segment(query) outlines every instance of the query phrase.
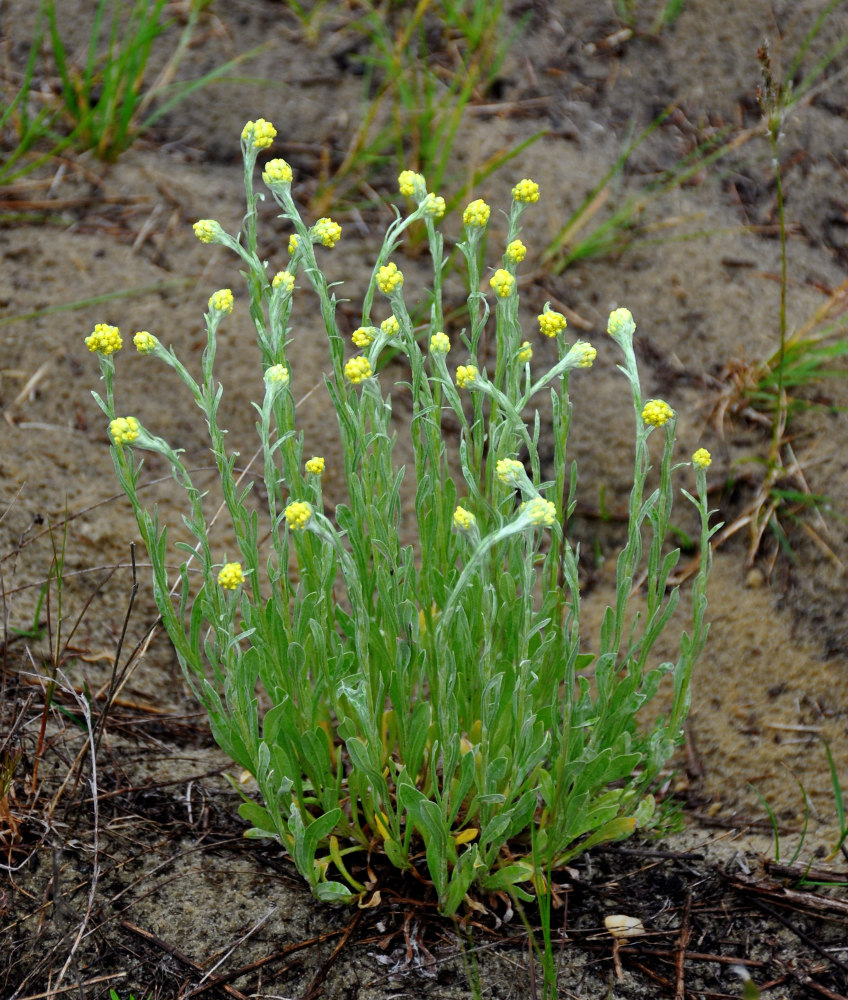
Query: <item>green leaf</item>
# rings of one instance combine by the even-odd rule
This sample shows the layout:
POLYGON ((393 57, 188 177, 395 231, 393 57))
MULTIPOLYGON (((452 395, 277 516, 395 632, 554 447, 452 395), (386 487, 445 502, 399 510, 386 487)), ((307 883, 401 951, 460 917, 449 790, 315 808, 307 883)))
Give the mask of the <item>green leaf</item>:
POLYGON ((335 904, 354 902, 359 896, 342 883, 332 881, 330 882, 320 882, 314 886, 314 893, 317 899, 323 902, 335 904))
POLYGON ((327 839, 336 827, 341 816, 341 810, 336 808, 312 821, 305 827, 298 808, 293 806, 289 826, 294 839, 292 851, 292 858, 298 870, 309 882, 315 892, 318 884, 318 876, 315 866, 315 855, 320 844, 327 839))

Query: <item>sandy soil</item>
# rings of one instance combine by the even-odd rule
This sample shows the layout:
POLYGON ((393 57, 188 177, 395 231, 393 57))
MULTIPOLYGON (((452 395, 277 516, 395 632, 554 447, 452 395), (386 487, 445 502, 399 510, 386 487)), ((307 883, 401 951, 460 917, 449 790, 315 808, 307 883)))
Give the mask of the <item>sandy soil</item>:
MULTIPOLYGON (((470 109, 460 131, 450 176, 455 183, 490 155, 547 128, 547 135, 473 193, 505 207, 512 182, 525 175, 539 181, 544 201, 524 214, 528 256, 522 303, 528 336, 545 300, 567 309, 573 328, 596 342, 600 356, 590 377, 575 380, 572 454, 579 462, 581 507, 573 529, 586 554, 586 634, 597 626, 607 599, 628 485, 631 430, 614 353, 602 336, 609 309, 626 304, 637 320, 644 387, 678 409, 681 458, 703 444, 714 453, 710 482, 723 522, 742 517, 762 476, 757 461, 768 453, 767 431, 741 414, 718 430, 711 420, 724 369, 771 355, 778 343, 780 255, 773 166, 755 102, 758 45, 769 38, 776 68, 788 66, 823 2, 725 4, 690 0, 676 25, 656 37, 621 35, 609 3, 514 3, 511 18, 529 18, 483 106, 470 109), (556 278, 539 266, 541 251, 617 158, 627 140, 672 102, 675 109, 635 154, 596 218, 601 219, 722 128, 738 140, 735 150, 645 206, 627 252, 574 264, 556 278)), ((244 66, 251 80, 202 89, 110 168, 85 155, 6 192, 0 243, 0 434, 0 554, 7 630, 29 626, 56 540, 65 539, 64 631, 80 619, 62 667, 67 687, 102 689, 126 614, 135 526, 113 480, 104 422, 90 396, 99 374, 82 341, 98 321, 153 332, 190 364, 198 364, 205 300, 218 287, 240 288, 234 260, 195 241, 190 222, 210 216, 235 233, 243 212, 237 140, 245 119, 265 116, 281 130, 274 151, 295 167, 295 194, 307 204, 322 164, 340 161, 363 107, 348 5, 327 4, 315 41, 273 0, 237 0, 213 6, 183 71, 193 77, 263 41, 268 46, 244 66)), ((833 498, 822 519, 785 520, 791 553, 777 554, 771 533, 750 566, 744 528, 718 547, 709 595, 712 631, 694 678, 689 748, 674 782, 699 845, 721 829, 739 832, 765 820, 756 787, 790 835, 801 828, 804 786, 811 804, 809 851, 832 844, 838 820, 821 737, 827 739, 843 781, 848 773, 848 631, 841 569, 848 561, 845 444, 848 383, 833 379, 808 393, 826 404, 793 419, 792 446, 812 492, 833 498)), ((316 912, 273 851, 251 844, 231 853, 194 849, 241 834, 228 785, 190 780, 226 766, 209 741, 166 642, 159 637, 129 677, 104 744, 113 788, 156 786, 133 800, 138 825, 124 834, 120 812, 103 816, 102 845, 112 861, 103 899, 125 891, 134 902, 127 918, 204 962, 276 906, 257 941, 282 946, 349 925, 350 913, 316 912), (169 839, 156 824, 179 801, 184 812, 169 839)), ((846 88, 843 57, 786 119, 780 145, 789 232, 789 330, 804 324, 846 279, 846 88)), ((12 892, 1 897, 21 959, 3 986, 30 995, 47 988, 46 972, 25 956, 42 894, 77 885, 45 933, 58 949, 91 881, 86 825, 78 812, 48 836, 39 870, 12 878, 31 900, 12 892)), ((204 437, 192 403, 164 373, 152 381, 141 360, 125 352, 117 385, 120 407, 183 449, 196 468, 208 463, 204 437)), ((325 344, 306 297, 296 313, 292 365, 306 450, 324 454, 330 471, 339 458, 326 429, 325 344)), ((233 448, 252 455, 258 359, 251 353, 249 319, 237 310, 219 341, 225 415, 233 448)), ((341 313, 355 327, 356 304, 390 210, 375 206, 340 216, 346 234, 327 262, 352 304, 341 313)), ((359 948, 360 968, 326 989, 326 997, 466 996, 461 962, 447 978, 389 988, 370 952, 359 948)), ((525 953, 507 950, 484 966, 488 997, 527 996, 525 953)), ((9 0, 3 29, 13 65, 25 58, 34 6, 9 0)), ((87 972, 66 973, 65 983, 121 966, 102 933, 79 947, 87 972)), ((47 656, 46 641, 18 640, 6 649, 6 671, 38 672, 47 656)), ((156 616, 140 551, 139 588, 126 645, 131 649, 156 616)), ((844 3, 830 17, 802 62, 802 75, 848 28, 844 3)), ((271 268, 284 267, 287 235, 266 204, 261 223, 271 268)), ((177 521, 179 496, 155 457, 146 466, 166 519, 177 521)), ((310 954, 284 994, 303 997, 322 959, 310 954)), ((140 960, 125 981, 138 994, 155 983, 140 960)), ((368 179, 377 192, 395 200, 394 168, 368 179)), ((26 677, 4 673, 3 696, 26 698, 26 677)), ((82 747, 56 721, 50 730, 71 757, 82 747)), ((30 767, 39 717, 18 736, 30 767)), ((577 996, 606 988, 609 955, 597 981, 580 980, 577 996)), ((67 17, 70 37, 83 46, 85 20, 67 17)), ((651 4, 637 4, 639 26, 651 23, 651 4)), ((457 217, 442 225, 448 240, 459 234, 457 217)), ((403 264, 412 291, 418 261, 403 264)), ((340 487, 328 472, 331 500, 340 487)))

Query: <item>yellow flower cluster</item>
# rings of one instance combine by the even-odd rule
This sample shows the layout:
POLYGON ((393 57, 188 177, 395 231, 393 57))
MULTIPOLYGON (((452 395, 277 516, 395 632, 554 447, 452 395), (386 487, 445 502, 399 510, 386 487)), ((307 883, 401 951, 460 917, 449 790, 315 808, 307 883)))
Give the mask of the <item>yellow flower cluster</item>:
POLYGON ((556 509, 555 504, 540 497, 536 497, 520 505, 520 511, 529 517, 532 523, 536 525, 550 527, 554 525, 556 521, 556 509))
POLYGON ((451 346, 449 337, 445 333, 440 331, 433 334, 430 339, 429 348, 431 353, 446 354, 450 351, 451 346))
POLYGON ((231 289, 220 289, 214 293, 210 298, 208 304, 210 310, 226 314, 232 313, 234 306, 234 298, 231 289))
POLYGON ((319 456, 315 456, 305 462, 305 471, 308 473, 321 476, 325 468, 325 459, 319 456))
POLYGON ((391 262, 379 268, 377 276, 377 284, 381 291, 388 295, 392 292, 402 287, 404 280, 403 273, 399 270, 394 262, 391 262))
POLYGON ((415 193, 416 182, 423 188, 426 183, 424 177, 419 173, 409 170, 403 170, 398 177, 398 184, 400 194, 406 197, 413 197, 415 193))
POLYGON ((140 426, 138 420, 133 417, 120 418, 112 419, 109 425, 109 432, 115 444, 120 447, 124 445, 129 444, 138 438, 140 431, 140 426))
POLYGON ((293 177, 291 166, 283 159, 277 158, 268 161, 265 165, 262 175, 263 182, 269 186, 273 183, 281 183, 290 184, 293 177))
POLYGON ((482 228, 486 226, 490 217, 490 207, 483 199, 478 199, 471 202, 465 209, 463 213, 463 223, 466 227, 473 228, 482 228))
POLYGON ((289 238, 288 245, 288 254, 293 255, 298 247, 299 239, 297 234, 291 234, 289 238))
POLYGON ((648 401, 644 406, 642 412, 642 418, 646 424, 656 427, 664 426, 674 415, 672 408, 663 400, 658 399, 648 401))
POLYGON ((285 509, 284 514, 287 522, 291 530, 296 531, 305 529, 312 515, 312 508, 308 503, 300 501, 291 502, 285 509))
POLYGON ((515 239, 506 246, 505 256, 508 262, 514 264, 520 263, 526 257, 527 248, 520 239, 515 239))
POLYGON ((325 217, 318 220, 312 228, 311 235, 316 239, 324 246, 330 248, 334 247, 340 238, 342 230, 341 226, 330 218, 325 217))
POLYGON ((218 575, 217 582, 222 589, 231 590, 235 590, 244 583, 245 578, 242 567, 238 562, 225 563, 218 575))
POLYGON ((287 385, 290 377, 288 368, 279 363, 269 367, 265 372, 265 378, 268 383, 287 385))
POLYGON ((471 386, 479 378, 479 372, 476 366, 470 365, 466 366, 459 366, 456 371, 456 384, 461 388, 466 388, 471 386))
POLYGON ((537 316, 541 333, 546 336, 552 338, 566 329, 567 325, 566 317, 562 314, 553 310, 549 310, 537 316))
POLYGON ((272 288, 276 289, 282 286, 287 293, 292 293, 295 283, 295 277, 287 269, 276 273, 271 281, 272 288))
POLYGON ((133 342, 139 354, 149 354, 154 351, 158 343, 157 338, 147 331, 138 331, 133 338, 133 342))
POLYGON ((498 297, 503 298, 509 297, 515 284, 515 277, 503 268, 496 270, 490 281, 490 285, 495 291, 498 297))
POLYGON ((122 340, 118 327, 100 323, 96 324, 92 333, 84 341, 90 352, 96 352, 102 355, 110 355, 122 349, 122 340))
POLYGON ((453 524, 456 529, 463 531, 469 531, 476 522, 476 518, 474 514, 461 506, 457 506, 453 516, 453 524))
POLYGON ((446 209, 446 203, 444 198, 431 193, 428 193, 422 204, 424 214, 435 219, 439 219, 444 216, 446 209))
POLYGON ((611 312, 608 322, 607 332, 612 336, 617 335, 625 325, 629 325, 632 321, 632 314, 627 308, 619 308, 611 312))
POLYGON ((709 451, 703 448, 699 448, 692 456, 692 461, 696 468, 701 469, 707 469, 711 464, 711 455, 709 451))
POLYGON ((277 134, 277 131, 273 124, 260 117, 255 122, 251 120, 245 124, 241 137, 243 141, 251 143, 255 149, 264 149, 270 147, 277 134))
POLYGON ((532 359, 533 353, 532 346, 529 341, 523 341, 517 355, 517 360, 522 364, 527 363, 532 359))
POLYGON ((375 332, 373 327, 361 327, 354 331, 351 337, 352 341, 356 347, 363 349, 367 347, 373 342, 375 332))
POLYGON ((502 459, 497 462, 496 469, 497 475, 500 481, 505 485, 514 487, 519 485, 522 481, 525 475, 525 471, 522 463, 514 459, 502 459))
POLYGON ((512 190, 513 199, 517 202, 524 203, 534 203, 539 201, 539 187, 537 183, 529 179, 523 179, 516 184, 512 190))
POLYGON ((219 223, 215 220, 203 219, 196 221, 193 225, 193 230, 196 237, 200 242, 207 244, 212 242, 219 234, 222 231, 219 223))
POLYGON ((597 351, 592 345, 587 342, 580 345, 582 348, 582 356, 578 363, 578 367, 583 368, 591 368, 597 355, 597 351))
POLYGON ((346 378, 355 386, 364 380, 371 377, 373 373, 368 359, 362 356, 351 358, 344 366, 344 373, 346 378))
POLYGON ((386 335, 394 337, 400 333, 400 326, 399 322, 395 316, 392 315, 380 323, 381 329, 386 335))

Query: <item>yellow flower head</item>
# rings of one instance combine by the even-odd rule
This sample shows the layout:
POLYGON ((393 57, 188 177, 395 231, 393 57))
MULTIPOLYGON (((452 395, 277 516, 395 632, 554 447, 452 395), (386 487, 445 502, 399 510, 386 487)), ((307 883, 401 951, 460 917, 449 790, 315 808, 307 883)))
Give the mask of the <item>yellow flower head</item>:
POLYGON ((663 400, 657 399, 648 401, 643 407, 642 418, 646 424, 656 427, 664 426, 674 415, 672 408, 663 400))
POLYGON ((250 144, 257 149, 264 149, 270 147, 278 132, 272 124, 261 117, 255 121, 251 120, 246 123, 241 136, 242 140, 250 144))
POLYGON ((234 306, 234 298, 231 289, 222 289, 215 292, 210 298, 208 304, 210 311, 219 312, 224 314, 228 314, 232 313, 234 306))
POLYGON ((340 238, 342 230, 341 226, 330 218, 325 217, 318 220, 311 229, 311 233, 312 237, 326 247, 333 248, 340 238))
POLYGON ((414 197, 416 186, 426 189, 426 184, 425 179, 422 174, 409 170, 403 170, 398 177, 398 184, 400 194, 406 197, 414 197))
POLYGON ((516 184, 512 190, 513 199, 517 202, 524 203, 534 203, 539 201, 539 187, 537 183, 529 179, 523 179, 516 184))
POLYGON ((556 508, 555 504, 540 497, 536 497, 520 505, 520 511, 524 514, 529 517, 532 523, 539 526, 550 527, 556 523, 556 508))
POLYGON ((242 567, 238 562, 225 563, 218 575, 217 582, 222 589, 231 590, 235 590, 244 583, 245 578, 242 567))
POLYGON ((133 417, 121 417, 111 421, 109 425, 109 432, 115 445, 119 447, 131 443, 139 437, 140 427, 138 420, 133 417))
POLYGON ((446 209, 446 203, 444 198, 428 192, 422 204, 425 215, 436 219, 440 219, 444 216, 446 209))
POLYGON ((93 332, 84 341, 90 352, 96 352, 102 355, 110 355, 122 349, 122 340, 118 327, 105 324, 96 324, 93 332))
POLYGON ((589 342, 585 342, 574 346, 582 348, 582 356, 578 363, 578 367, 583 368, 591 368, 597 355, 597 351, 589 342))
POLYGON ((692 462, 697 469, 707 469, 711 464, 711 455, 709 451, 703 448, 699 448, 692 456, 692 462))
POLYGON ((515 284, 515 280, 514 276, 504 269, 497 269, 490 280, 490 285, 495 291, 498 297, 505 298, 511 294, 515 284))
POLYGON ((532 346, 529 341, 523 341, 517 355, 517 360, 522 364, 527 363, 532 359, 533 353, 532 346))
POLYGON ((373 342, 375 335, 374 327, 361 327, 354 331, 351 337, 352 341, 356 347, 363 349, 369 346, 373 342))
POLYGON ((459 366, 456 371, 456 384, 461 388, 467 388, 472 386, 477 380, 479 376, 479 372, 476 366, 472 365, 466 366, 459 366))
POLYGON ((395 316, 393 315, 382 321, 380 325, 383 332, 389 336, 397 336, 400 332, 400 326, 399 322, 395 316))
POLYGON ((158 343, 157 338, 146 331, 138 331, 133 338, 133 342, 139 354, 149 354, 154 351, 158 343))
POLYGON ((305 462, 305 471, 311 474, 320 476, 323 472, 325 468, 325 459, 319 456, 315 456, 305 462))
POLYGON ((288 368, 280 364, 276 364, 265 370, 264 377, 267 383, 277 386, 284 386, 288 384, 290 380, 290 374, 288 368))
POLYGON ((299 239, 297 234, 291 234, 289 238, 288 245, 288 254, 293 255, 298 247, 299 239))
POLYGON ((631 312, 625 308, 619 308, 610 313, 609 317, 607 331, 611 336, 615 336, 624 330, 623 329, 633 323, 633 318, 631 312))
POLYGON ((476 199, 470 203, 465 209, 463 213, 463 224, 469 228, 484 228, 488 223, 490 216, 490 206, 482 199, 476 199))
POLYGON ((312 516, 312 508, 308 503, 300 501, 296 501, 291 503, 285 508, 284 513, 287 523, 292 531, 304 530, 312 516))
POLYGON ((216 220, 202 219, 197 221, 193 224, 193 228, 195 235, 200 242, 207 244, 212 242, 223 232, 220 225, 216 220))
POLYGON ((508 262, 514 264, 520 263, 526 257, 527 248, 520 239, 515 239, 506 246, 505 256, 508 262))
POLYGON ((519 486, 523 481, 526 476, 522 463, 514 459, 502 459, 497 462, 496 469, 497 475, 500 481, 505 485, 515 487, 519 486))
POLYGON ((276 273, 272 279, 272 288, 275 289, 282 287, 286 293, 290 293, 294 290, 295 278, 287 269, 276 273))
POLYGON ((456 529, 462 531, 469 531, 476 523, 476 518, 474 514, 461 506, 457 506, 453 515, 453 524, 456 529))
POLYGON ((431 353, 442 354, 447 354, 450 350, 451 346, 449 337, 445 333, 440 331, 433 334, 430 339, 429 348, 431 353))
POLYGON ((415 188, 417 183, 423 188, 426 183, 423 174, 418 174, 413 170, 402 170, 398 176, 398 189, 405 198, 411 198, 415 196, 415 188))
POLYGON ((371 377, 373 373, 369 362, 367 358, 363 356, 359 356, 350 359, 344 366, 344 371, 345 377, 355 386, 364 380, 371 377))
POLYGON ((541 333, 546 336, 552 338, 566 329, 567 325, 567 321, 565 316, 557 311, 548 310, 537 316, 541 333))
POLYGON ((388 295, 402 286, 404 281, 403 273, 399 270, 394 262, 391 262, 379 268, 377 276, 377 284, 381 291, 388 295))
POLYGON ((290 184, 293 177, 291 166, 283 159, 277 158, 268 161, 265 165, 262 175, 263 182, 270 187, 273 183, 290 184))

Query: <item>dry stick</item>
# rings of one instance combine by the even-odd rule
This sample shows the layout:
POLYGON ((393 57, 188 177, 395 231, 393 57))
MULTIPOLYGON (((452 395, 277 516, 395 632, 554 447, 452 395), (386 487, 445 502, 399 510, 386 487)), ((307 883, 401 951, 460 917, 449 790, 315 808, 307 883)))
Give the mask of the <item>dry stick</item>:
MULTIPOLYGON (((252 972, 272 962, 296 952, 318 944, 344 933, 344 930, 333 930, 307 940, 287 947, 218 977, 206 984, 193 989, 180 999, 186 1000, 252 972)), ((274 975, 277 979, 286 972, 295 967, 298 963, 292 962, 277 970, 274 975)), ((127 925, 127 929, 134 929, 132 925, 127 925)))
MULTIPOLYGON (((794 934, 809 947, 828 961, 842 970, 848 973, 848 965, 831 954, 808 935, 798 928, 778 911, 756 897, 753 900, 754 904, 780 923, 794 934)), ((802 896, 802 893, 794 893, 795 896, 802 896)))
POLYGON ((690 922, 691 906, 692 900, 691 891, 687 891, 682 915, 680 931, 675 949, 675 972, 676 978, 674 1000, 685 1000, 685 969, 686 947, 689 941, 691 933, 690 922))
POLYGON ((126 978, 127 972, 120 972, 101 976, 72 985, 57 988, 53 987, 44 992, 36 994, 31 994, 21 997, 15 997, 15 1000, 53 1000, 56 996, 86 987, 126 978))
MULTIPOLYGON (((94 750, 95 754, 100 748, 100 742, 106 729, 106 720, 109 716, 109 710, 112 706, 112 700, 117 692, 121 655, 129 626, 133 607, 138 590, 138 580, 135 567, 135 542, 130 542, 130 561, 132 565, 132 585, 130 589, 130 597, 120 634, 118 638, 118 644, 115 650, 115 657, 112 661, 112 669, 109 681, 109 689, 106 693, 106 699, 103 704, 103 709, 97 722, 97 734, 94 741, 94 750)), ((130 658, 123 672, 126 674, 132 661, 130 658)))
POLYGON ((848 1000, 844 995, 831 990, 811 978, 808 974, 798 971, 794 973, 794 978, 800 983, 808 989, 830 1000, 848 1000))
MULTIPOLYGON (((154 782, 143 785, 122 787, 99 795, 101 802, 118 796, 164 788, 174 785, 189 784, 206 778, 217 777, 224 773, 225 768, 223 767, 194 775, 154 782)), ((82 804, 88 803, 91 799, 83 799, 82 804)), ((241 837, 237 842, 241 843, 241 837)))
MULTIPOLYGON (((728 880, 730 885, 738 891, 752 893, 755 901, 759 904, 757 897, 768 897, 776 904, 788 904, 791 908, 818 914, 834 913, 844 917, 848 915, 848 902, 816 893, 803 892, 781 887, 761 886, 754 880, 737 876, 728 880)), ((848 965, 836 962, 842 968, 848 973, 848 965)))
MULTIPOLYGON (((134 925, 127 921, 122 920, 120 925, 164 951, 195 972, 204 973, 203 967, 175 948, 152 933, 134 925)), ((244 994, 227 984, 222 985, 223 991, 236 1000, 247 1000, 244 994)))
MULTIPOLYGON (((721 964, 736 965, 742 965, 753 968, 763 968, 768 966, 768 962, 735 956, 685 951, 684 956, 687 961, 712 962, 721 964)), ((638 950, 639 955, 667 958, 673 958, 678 954, 678 950, 672 951, 646 948, 641 945, 638 950)), ((629 954, 628 950, 624 948, 623 954, 629 954)))
POLYGON ((73 944, 57 980, 57 986, 62 981, 82 939, 92 913, 100 874, 99 843, 99 806, 97 790, 97 773, 96 750, 90 708, 87 699, 78 697, 77 701, 81 712, 85 720, 91 757, 91 769, 90 784, 92 791, 93 837, 93 856, 90 889, 85 913, 73 944))
POLYGON ((324 981, 329 970, 338 957, 342 950, 346 946, 362 915, 362 911, 358 911, 344 930, 342 938, 337 944, 329 957, 321 966, 313 979, 302 1000, 316 1000, 321 991, 321 985, 324 981))
POLYGON ((773 861, 765 858, 763 864, 767 873, 779 878, 788 878, 800 881, 804 878, 810 882, 824 882, 836 885, 848 882, 848 872, 817 868, 802 864, 789 865, 773 861))
POLYGON ((201 980, 199 985, 202 985, 214 972, 217 968, 225 962, 242 943, 258 931, 280 907, 275 905, 257 922, 229 948, 219 960, 204 975, 201 980))

